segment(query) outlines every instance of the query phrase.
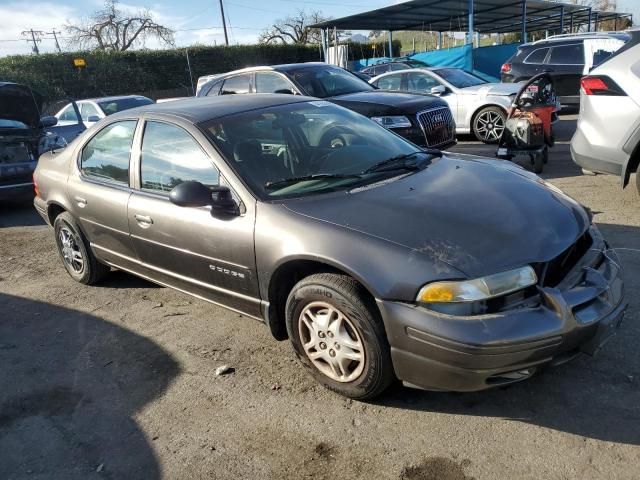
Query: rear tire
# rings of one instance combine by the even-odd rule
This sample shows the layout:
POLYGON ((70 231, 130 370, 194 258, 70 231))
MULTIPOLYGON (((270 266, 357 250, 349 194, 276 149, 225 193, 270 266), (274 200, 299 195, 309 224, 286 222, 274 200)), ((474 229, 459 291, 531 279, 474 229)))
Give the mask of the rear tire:
POLYGON ((289 295, 286 305, 286 323, 288 334, 295 352, 301 362, 318 382, 330 390, 352 399, 369 399, 381 394, 395 379, 392 365, 389 346, 380 314, 362 286, 349 276, 324 273, 309 276, 296 284, 289 295))
POLYGON ((472 130, 476 138, 480 141, 487 144, 493 144, 498 143, 504 131, 507 117, 505 112, 501 108, 493 106, 488 106, 478 111, 473 118, 472 123, 472 130))
POLYGON ((95 284, 107 275, 110 271, 109 267, 97 261, 90 248, 89 243, 85 238, 74 219, 68 212, 64 212, 57 216, 54 222, 54 227, 56 242, 58 248, 58 252, 63 262, 64 267, 72 278, 80 283, 88 285, 95 284))

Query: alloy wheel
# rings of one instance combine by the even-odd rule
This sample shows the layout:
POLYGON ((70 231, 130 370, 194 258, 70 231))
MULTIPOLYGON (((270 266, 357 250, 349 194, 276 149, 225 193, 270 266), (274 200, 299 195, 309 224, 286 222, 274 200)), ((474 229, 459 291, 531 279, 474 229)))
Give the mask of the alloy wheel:
POLYGON ((499 140, 505 128, 504 117, 497 112, 489 110, 482 113, 476 118, 476 130, 478 134, 482 139, 484 141, 494 142, 499 140))
POLYGON ((329 378, 342 383, 354 381, 362 374, 365 364, 365 352, 363 343, 358 332, 351 321, 342 313, 328 303, 318 301, 309 303, 302 311, 299 317, 298 324, 301 342, 307 356, 318 370, 329 378))
POLYGON ((70 231, 67 227, 62 227, 59 232, 59 238, 61 251, 64 263, 74 272, 80 274, 84 268, 84 259, 77 242, 74 233, 70 231))

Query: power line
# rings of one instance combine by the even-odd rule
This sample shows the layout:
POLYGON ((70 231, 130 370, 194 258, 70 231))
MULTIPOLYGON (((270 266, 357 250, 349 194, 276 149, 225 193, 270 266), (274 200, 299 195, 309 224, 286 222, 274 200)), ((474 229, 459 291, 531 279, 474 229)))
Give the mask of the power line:
POLYGON ((31 39, 26 39, 27 42, 33 42, 33 45, 32 50, 35 54, 39 54, 38 43, 41 42, 41 38, 44 33, 45 32, 39 31, 35 31, 32 29, 26 31, 22 31, 21 34, 23 36, 31 35, 31 39))

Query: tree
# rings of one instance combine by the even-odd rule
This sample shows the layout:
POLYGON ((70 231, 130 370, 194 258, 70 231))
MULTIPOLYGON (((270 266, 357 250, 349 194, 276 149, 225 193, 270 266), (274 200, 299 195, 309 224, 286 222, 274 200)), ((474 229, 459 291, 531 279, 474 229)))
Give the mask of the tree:
POLYGON ((65 24, 65 29, 71 38, 68 43, 71 48, 92 49, 110 51, 125 51, 134 46, 143 45, 148 38, 158 38, 163 44, 174 45, 174 31, 155 22, 149 9, 141 9, 134 13, 126 12, 119 8, 118 0, 106 0, 103 9, 95 12, 87 19, 83 20, 80 25, 65 24))
MULTIPOLYGON (((296 15, 277 20, 273 26, 261 33, 258 39, 259 43, 270 44, 278 43, 285 44, 316 44, 321 43, 321 30, 316 28, 310 28, 311 25, 329 20, 329 18, 323 16, 321 12, 313 11, 307 14, 305 11, 299 10, 296 15)), ((330 41, 333 41, 333 30, 330 30, 330 41)), ((348 32, 338 32, 339 36, 348 32)))

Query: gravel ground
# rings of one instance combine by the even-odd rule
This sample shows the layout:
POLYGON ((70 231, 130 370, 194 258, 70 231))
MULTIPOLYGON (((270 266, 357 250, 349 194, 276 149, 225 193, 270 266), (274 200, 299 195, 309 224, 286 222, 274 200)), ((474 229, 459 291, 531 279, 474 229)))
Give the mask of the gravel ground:
MULTIPOLYGON (((86 287, 71 281, 55 253, 52 233, 30 208, 1 208, 0 212, 0 479, 184 478, 239 479, 424 479, 443 480, 482 479, 640 479, 640 331, 638 327, 640 300, 634 294, 640 285, 640 200, 632 187, 621 192, 617 177, 585 176, 569 161, 568 142, 576 116, 563 116, 559 126, 560 138, 543 176, 594 210, 597 223, 624 263, 630 309, 620 332, 595 359, 585 356, 512 387, 471 394, 433 393, 396 387, 372 404, 347 400, 320 388, 297 364, 288 342, 275 342, 264 325, 204 302, 116 271, 99 287, 86 287), (227 364, 235 370, 217 378, 215 368, 227 364)), ((463 140, 454 151, 491 154, 495 148, 463 140)))

